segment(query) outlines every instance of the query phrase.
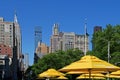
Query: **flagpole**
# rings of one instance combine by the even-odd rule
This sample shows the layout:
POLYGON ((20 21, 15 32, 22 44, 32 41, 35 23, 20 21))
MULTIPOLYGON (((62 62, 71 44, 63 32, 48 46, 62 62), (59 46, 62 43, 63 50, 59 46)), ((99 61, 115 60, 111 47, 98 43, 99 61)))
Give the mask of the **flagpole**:
POLYGON ((84 38, 85 42, 85 45, 84 48, 85 46, 84 55, 86 55, 86 29, 87 21, 86 23, 87 19, 85 19, 85 27, 84 25, 85 29, 85 40, 84 38))

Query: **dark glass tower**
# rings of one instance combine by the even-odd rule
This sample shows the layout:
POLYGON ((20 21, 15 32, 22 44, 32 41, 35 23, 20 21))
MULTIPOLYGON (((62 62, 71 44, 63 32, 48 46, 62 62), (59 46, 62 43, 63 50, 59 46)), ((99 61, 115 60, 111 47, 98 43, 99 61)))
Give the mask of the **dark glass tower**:
POLYGON ((35 35, 35 51, 38 45, 38 42, 42 43, 42 31, 40 26, 36 26, 38 27, 35 27, 35 33, 34 31, 35 35))
POLYGON ((35 45, 34 58, 34 63, 36 63, 39 57, 38 56, 36 52, 37 46, 38 48, 38 43, 41 44, 42 42, 42 31, 40 26, 39 26, 35 27, 34 35, 35 37, 35 45))

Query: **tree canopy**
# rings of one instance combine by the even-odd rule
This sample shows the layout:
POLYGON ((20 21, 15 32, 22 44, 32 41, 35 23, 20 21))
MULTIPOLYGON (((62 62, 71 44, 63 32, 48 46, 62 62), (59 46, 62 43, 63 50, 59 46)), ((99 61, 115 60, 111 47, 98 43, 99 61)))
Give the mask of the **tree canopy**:
POLYGON ((108 47, 111 48, 109 49, 110 53, 110 57, 111 59, 110 60, 112 60, 113 57, 114 58, 115 55, 113 54, 116 52, 120 52, 120 25, 117 25, 113 26, 109 24, 110 25, 105 26, 107 27, 101 31, 95 32, 93 35, 92 42, 93 46, 93 50, 95 54, 96 55, 100 58, 107 61, 108 57, 108 47), (109 46, 108 46, 108 42, 109 42, 109 46))
POLYGON ((30 74, 30 69, 32 71, 32 75, 31 76, 37 77, 38 74, 44 71, 45 71, 50 68, 53 68, 57 70, 75 61, 80 59, 83 55, 83 52, 77 49, 69 49, 71 50, 63 51, 56 51, 56 52, 45 55, 44 57, 39 59, 38 63, 35 64, 30 67, 27 72, 26 74, 27 76, 29 72, 30 74))

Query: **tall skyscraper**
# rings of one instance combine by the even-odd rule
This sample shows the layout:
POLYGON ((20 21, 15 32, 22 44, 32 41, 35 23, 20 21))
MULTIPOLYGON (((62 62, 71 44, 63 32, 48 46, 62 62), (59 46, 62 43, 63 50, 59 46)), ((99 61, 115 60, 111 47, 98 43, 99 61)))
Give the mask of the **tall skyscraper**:
POLYGON ((89 49, 89 42, 88 35, 86 35, 86 40, 85 39, 85 35, 81 35, 77 34, 75 36, 75 48, 77 48, 82 51, 85 52, 85 48, 86 46, 86 51, 90 50, 89 49), (85 42, 85 40, 86 41, 86 45, 85 42))
POLYGON ((29 66, 29 54, 24 54, 24 64, 25 72, 29 66))
POLYGON ((3 18, 1 16, 0 21, 0 44, 9 45, 7 46, 13 47, 13 22, 5 22, 3 18))
POLYGON ((16 13, 14 17, 14 22, 10 22, 4 21, 4 20, 1 16, 0 21, 0 44, 3 44, 8 46, 12 48, 13 48, 13 26, 15 26, 15 33, 17 41, 17 45, 16 43, 17 47, 17 58, 20 59, 21 54, 22 56, 21 43, 21 32, 20 27, 18 23, 16 13))
POLYGON ((94 29, 94 33, 98 31, 102 31, 102 27, 100 26, 95 26, 94 29))
POLYGON ((55 52, 53 51, 59 50, 60 47, 59 46, 60 43, 59 43, 61 39, 60 40, 61 37, 59 35, 59 25, 58 24, 54 24, 53 29, 53 35, 51 37, 51 41, 50 39, 51 45, 50 46, 51 50, 50 48, 51 51, 49 52, 55 52))
POLYGON ((62 44, 63 42, 62 47, 63 45, 62 50, 65 51, 66 51, 66 50, 75 48, 75 44, 74 46, 75 42, 75 33, 73 32, 64 32, 62 38, 62 44))
POLYGON ((35 45, 34 58, 34 63, 36 63, 38 61, 39 57, 39 55, 41 54, 40 51, 41 53, 41 48, 39 49, 39 53, 35 51, 38 49, 38 44, 41 45, 42 41, 42 31, 40 26, 36 26, 35 29, 34 33, 35 41, 35 45))
POLYGON ((86 40, 85 39, 85 35, 80 35, 76 34, 73 32, 59 32, 59 28, 58 24, 54 24, 53 29, 53 35, 51 37, 50 52, 54 52, 58 50, 62 50, 65 51, 69 49, 71 49, 78 48, 78 49, 83 51, 84 53, 85 51, 85 46, 86 48, 86 50, 87 52, 89 48, 87 47, 89 47, 88 36, 87 34, 86 36, 86 40), (86 46, 85 45, 85 40, 86 42, 86 46))
MULTIPOLYGON (((92 34, 94 34, 99 31, 102 31, 102 26, 95 26, 94 29, 94 33, 92 34)), ((95 44, 92 43, 92 49, 94 49, 95 44)))
POLYGON ((35 39, 35 51, 38 46, 38 43, 40 43, 41 45, 42 41, 42 30, 40 26, 36 26, 35 29, 34 33, 35 39))
MULTIPOLYGON (((7 46, 12 49, 12 58, 11 56, 12 60, 12 66, 14 66, 14 68, 17 68, 15 69, 14 70, 15 73, 15 70, 19 68, 19 70, 21 70, 22 58, 22 51, 21 47, 22 49, 21 44, 22 44, 21 41, 21 33, 20 26, 19 26, 16 14, 15 13, 14 20, 15 21, 10 22, 6 21, 5 22, 3 17, 0 17, 0 44, 6 45, 7 46), (16 48, 13 47, 16 46, 16 48), (16 64, 13 63, 16 62, 16 64), (15 49, 15 53, 14 51, 15 49)), ((17 72, 16 70, 16 74, 17 76, 17 72)))

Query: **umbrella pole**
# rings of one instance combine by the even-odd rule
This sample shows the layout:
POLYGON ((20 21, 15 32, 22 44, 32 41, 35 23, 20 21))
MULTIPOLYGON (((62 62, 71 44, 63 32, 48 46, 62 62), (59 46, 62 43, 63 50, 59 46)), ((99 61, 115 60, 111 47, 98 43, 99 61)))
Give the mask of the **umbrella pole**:
POLYGON ((46 80, 51 80, 48 78, 46 78, 46 80))
POLYGON ((107 80, 109 80, 109 77, 110 73, 108 71, 108 76, 107 80))
POLYGON ((91 80, 91 69, 88 69, 89 73, 89 80, 91 80))

